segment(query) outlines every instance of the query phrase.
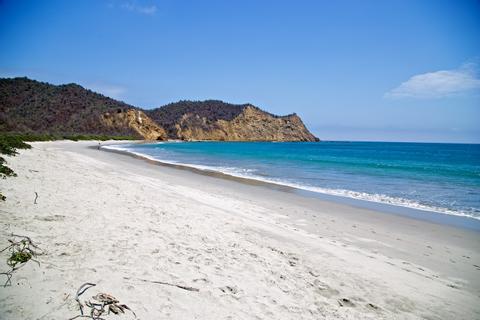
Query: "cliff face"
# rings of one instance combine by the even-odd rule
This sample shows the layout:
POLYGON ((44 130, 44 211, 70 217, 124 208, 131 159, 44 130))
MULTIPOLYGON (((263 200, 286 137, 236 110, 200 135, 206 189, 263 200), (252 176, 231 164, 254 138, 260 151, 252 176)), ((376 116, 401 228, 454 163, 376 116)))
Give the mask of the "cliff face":
POLYGON ((264 111, 250 104, 236 105, 215 100, 199 101, 180 101, 152 110, 143 110, 91 91, 75 84, 57 86, 24 78, 0 79, 0 131, 9 132, 59 134, 84 134, 119 135, 130 136, 148 140, 161 140, 172 139, 195 140, 250 141, 314 141, 319 140, 311 134, 297 115, 277 116, 264 111))
POLYGON ((146 111, 150 117, 164 128, 171 139, 195 140, 247 141, 319 141, 316 137, 311 134, 297 115, 277 116, 264 111, 250 104, 240 105, 235 105, 213 100, 199 102, 185 101, 174 103, 152 110, 146 111))
POLYGON ((210 140, 233 141, 315 141, 317 140, 306 128, 300 118, 296 115, 292 115, 281 117, 274 117, 269 114, 250 106, 246 106, 233 120, 226 120, 220 119, 215 121, 209 122, 205 117, 201 117, 193 113, 189 113, 182 116, 180 120, 175 126, 177 130, 176 136, 180 139, 187 140, 210 140))
POLYGON ((113 131, 120 131, 125 128, 129 128, 134 131, 137 135, 142 137, 146 140, 167 140, 167 135, 164 129, 151 120, 145 113, 139 110, 130 109, 123 112, 109 112, 102 114, 100 118, 103 125, 113 131))

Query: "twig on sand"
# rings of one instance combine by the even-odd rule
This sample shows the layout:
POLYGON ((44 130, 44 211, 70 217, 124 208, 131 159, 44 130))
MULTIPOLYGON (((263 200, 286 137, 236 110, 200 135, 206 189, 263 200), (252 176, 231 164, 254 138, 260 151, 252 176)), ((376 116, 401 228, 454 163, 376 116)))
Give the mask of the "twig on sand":
POLYGON ((37 204, 38 194, 37 192, 34 192, 35 194, 34 204, 37 204))
MULTIPOLYGON (((184 290, 196 292, 197 292, 201 291, 197 288, 186 286, 160 281, 151 280, 135 278, 134 280, 138 280, 139 281, 152 283, 157 284, 166 285, 176 287, 184 290)), ((124 277, 124 279, 128 280, 132 280, 132 278, 124 277)))
POLYGON ((3 286, 5 287, 11 285, 11 279, 14 272, 24 266, 27 262, 31 260, 35 262, 40 265, 39 261, 35 259, 37 256, 43 254, 43 251, 32 241, 30 237, 20 235, 12 234, 13 239, 9 239, 10 245, 1 250, 0 249, 0 253, 8 250, 11 254, 7 260, 7 264, 11 269, 5 272, 1 272, 0 274, 5 275, 7 279, 3 286))
POLYGON ((79 297, 87 290, 91 287, 95 286, 97 284, 89 283, 84 283, 77 291, 75 297, 75 299, 77 302, 78 303, 81 315, 83 315, 83 304, 80 302, 79 297))
POLYGON ((86 300, 83 304, 80 300, 80 296, 93 286, 97 285, 93 283, 85 283, 80 286, 76 293, 75 299, 79 306, 80 311, 80 315, 70 318, 69 320, 80 318, 87 318, 95 320, 106 320, 102 317, 106 312, 107 316, 110 312, 117 315, 121 313, 125 313, 125 310, 131 311, 135 318, 136 318, 135 312, 131 310, 128 306, 124 304, 120 304, 118 299, 108 294, 104 293, 100 293, 92 297, 92 299, 87 301, 86 300), (84 313, 84 307, 90 308, 89 316, 84 313))

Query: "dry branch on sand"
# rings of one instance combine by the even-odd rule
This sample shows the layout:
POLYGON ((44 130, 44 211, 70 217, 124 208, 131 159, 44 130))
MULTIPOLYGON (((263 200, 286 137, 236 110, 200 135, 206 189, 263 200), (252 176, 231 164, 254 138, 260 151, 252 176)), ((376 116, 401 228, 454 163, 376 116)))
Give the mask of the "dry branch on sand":
POLYGON ((1 250, 0 253, 4 252, 8 250, 10 252, 10 256, 7 260, 7 264, 11 269, 5 272, 1 272, 0 274, 4 275, 8 278, 4 284, 4 287, 11 285, 11 279, 14 272, 24 266, 30 260, 34 261, 40 265, 40 263, 35 258, 39 255, 43 254, 43 251, 32 241, 30 237, 19 235, 12 234, 12 239, 9 239, 10 245, 1 250))
MULTIPOLYGON (((175 287, 188 291, 198 292, 201 291, 197 288, 181 285, 170 283, 162 281, 151 280, 141 279, 134 279, 136 280, 144 282, 149 282, 149 283, 165 285, 175 287)), ((124 277, 125 280, 130 280, 132 279, 128 277, 124 277)))
POLYGON ((121 313, 125 313, 125 309, 126 310, 130 311, 136 319, 136 314, 125 304, 120 304, 119 300, 112 296, 108 294, 104 293, 99 293, 91 298, 91 299, 83 302, 83 304, 80 300, 80 296, 93 286, 97 285, 93 283, 84 283, 77 291, 75 298, 79 306, 80 314, 76 316, 69 319, 70 320, 81 318, 88 318, 96 320, 104 320, 103 315, 112 313, 117 315, 121 313), (90 308, 89 312, 85 312, 83 308, 90 308))

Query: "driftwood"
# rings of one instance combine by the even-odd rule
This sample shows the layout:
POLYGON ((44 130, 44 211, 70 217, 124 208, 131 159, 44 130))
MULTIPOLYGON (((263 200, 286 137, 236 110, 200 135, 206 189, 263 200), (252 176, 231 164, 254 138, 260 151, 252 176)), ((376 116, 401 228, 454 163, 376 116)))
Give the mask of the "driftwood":
MULTIPOLYGON (((165 285, 170 286, 176 287, 184 290, 196 292, 197 292, 201 291, 197 288, 186 286, 175 284, 170 283, 161 281, 151 280, 135 278, 135 280, 157 284, 165 285)), ((125 277, 123 278, 127 280, 132 280, 131 278, 125 277)))
POLYGON ((1 250, 0 253, 8 250, 11 254, 7 260, 7 264, 11 269, 5 272, 1 272, 0 274, 4 275, 8 278, 4 284, 4 287, 11 286, 11 279, 14 272, 24 266, 29 260, 36 262, 39 266, 40 264, 39 260, 34 259, 39 255, 43 254, 43 251, 32 241, 30 237, 19 235, 12 234, 13 239, 9 239, 10 245, 1 250))
POLYGON ((79 306, 80 313, 81 314, 69 319, 70 320, 81 318, 87 318, 95 320, 106 320, 101 315, 112 313, 116 315, 123 313, 127 310, 131 312, 136 319, 136 313, 130 309, 126 304, 120 304, 119 300, 111 295, 104 293, 100 293, 94 296, 89 300, 82 302, 80 300, 80 296, 93 286, 97 285, 93 283, 85 283, 81 286, 80 286, 76 293, 75 299, 79 306), (89 314, 84 313, 84 308, 89 308, 89 314))

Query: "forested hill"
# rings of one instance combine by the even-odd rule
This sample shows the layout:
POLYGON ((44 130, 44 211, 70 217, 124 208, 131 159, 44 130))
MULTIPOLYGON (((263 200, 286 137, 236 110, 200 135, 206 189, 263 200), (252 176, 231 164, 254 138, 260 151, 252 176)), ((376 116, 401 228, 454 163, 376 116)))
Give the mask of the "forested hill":
POLYGON ((151 121, 142 111, 130 105, 104 96, 75 84, 60 85, 58 86, 24 78, 0 79, 0 130, 6 132, 58 134, 113 135, 122 135, 153 139, 166 139, 164 130, 151 121))
POLYGON ((188 140, 262 141, 315 141, 316 139, 306 128, 300 118, 295 114, 284 116, 277 116, 264 111, 250 104, 236 105, 216 100, 198 101, 181 101, 151 110, 144 110, 99 94, 75 84, 54 85, 25 78, 0 78, 0 131, 5 132, 63 134, 87 134, 126 135, 151 140, 179 139, 188 140))

